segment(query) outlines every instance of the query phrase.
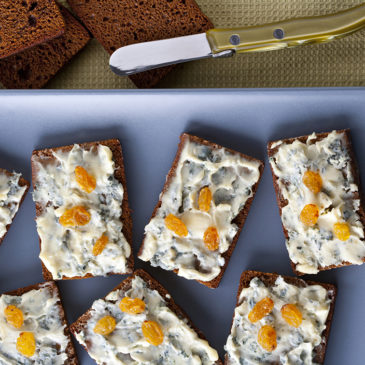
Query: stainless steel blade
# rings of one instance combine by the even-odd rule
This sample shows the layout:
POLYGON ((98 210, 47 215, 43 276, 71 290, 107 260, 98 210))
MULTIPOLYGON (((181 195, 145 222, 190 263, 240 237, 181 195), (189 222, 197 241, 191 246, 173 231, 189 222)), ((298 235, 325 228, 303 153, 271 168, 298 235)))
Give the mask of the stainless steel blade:
POLYGON ((119 48, 110 56, 109 64, 112 71, 119 75, 127 75, 173 64, 211 57, 212 53, 205 33, 167 39, 142 43, 138 43, 119 48))

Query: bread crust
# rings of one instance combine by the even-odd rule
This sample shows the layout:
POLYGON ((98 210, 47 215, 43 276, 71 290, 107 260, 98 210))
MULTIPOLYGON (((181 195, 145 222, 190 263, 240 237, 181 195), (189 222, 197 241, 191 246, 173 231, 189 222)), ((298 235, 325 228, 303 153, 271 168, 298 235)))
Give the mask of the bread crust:
MULTIPOLYGON (((21 175, 18 182, 19 187, 20 186, 26 186, 26 190, 25 190, 19 203, 19 206, 17 211, 13 218, 11 223, 10 223, 6 226, 6 230, 5 234, 1 237, 0 238, 0 245, 1 245, 13 222, 16 216, 19 211, 22 204, 29 189, 30 185, 29 181, 25 180, 21 175)), ((13 176, 14 174, 4 169, 0 168, 0 173, 4 173, 8 176, 13 176)))
POLYGON ((57 284, 53 281, 49 281, 47 282, 32 285, 12 291, 4 293, 5 295, 16 296, 20 296, 32 290, 39 290, 42 286, 46 285, 53 293, 55 292, 59 300, 56 304, 59 308, 60 317, 62 324, 66 326, 64 332, 64 333, 68 340, 68 343, 65 351, 67 355, 67 358, 63 365, 77 365, 79 364, 78 360, 72 339, 70 333, 67 320, 62 301, 59 290, 57 284))
MULTIPOLYGON (((259 163, 259 180, 253 185, 252 190, 253 195, 246 202, 244 206, 232 222, 238 226, 238 230, 231 243, 228 250, 221 255, 225 261, 218 276, 212 280, 208 281, 195 280, 206 286, 212 288, 217 288, 221 281, 237 242, 243 227, 262 176, 264 168, 264 162, 244 154, 203 139, 202 138, 185 133, 180 136, 180 141, 176 155, 171 167, 167 175, 165 184, 164 185, 159 200, 152 213, 150 220, 155 217, 155 216, 162 203, 161 198, 163 194, 167 191, 173 179, 176 175, 176 169, 183 149, 185 145, 189 141, 208 146, 213 149, 221 149, 223 148, 227 151, 233 154, 237 154, 250 161, 255 161, 259 163)), ((145 234, 138 255, 139 257, 142 253, 145 241, 145 234)), ((178 274, 178 269, 173 271, 178 274)))
MULTIPOLYGON (((335 285, 331 284, 305 280, 298 278, 287 276, 276 274, 278 273, 265 273, 251 270, 247 270, 241 274, 236 300, 236 307, 242 303, 239 299, 242 289, 248 288, 252 279, 256 277, 260 279, 264 283, 266 287, 270 287, 274 286, 276 279, 280 276, 283 278, 286 283, 300 287, 305 287, 309 285, 319 285, 326 289, 328 293, 328 296, 331 300, 329 312, 325 324, 325 328, 321 335, 322 339, 321 343, 314 348, 314 355, 313 362, 320 364, 324 364, 325 356, 332 322, 337 294, 337 289, 335 285)), ((226 353, 225 358, 225 365, 228 365, 228 356, 226 353)), ((233 314, 231 327, 232 327, 234 318, 234 314, 233 314)), ((280 365, 280 363, 274 363, 271 365, 280 365)))
MULTIPOLYGON (((148 288, 152 289, 157 291, 165 301, 168 308, 176 314, 178 318, 184 320, 198 335, 200 339, 206 340, 206 338, 202 332, 198 329, 195 326, 190 319, 186 314, 175 302, 171 296, 165 288, 156 280, 152 276, 142 269, 137 269, 131 276, 124 280, 113 289, 102 299, 105 300, 106 296, 110 293, 116 290, 121 290, 126 291, 130 289, 132 281, 137 275, 144 280, 147 284, 148 288)), ((74 323, 70 325, 70 330, 73 335, 75 335, 83 330, 91 316, 91 307, 87 312, 78 318, 74 323)), ((224 365, 220 359, 212 365, 224 365)), ((83 346, 87 352, 88 351, 87 347, 83 346)))
MULTIPOLYGON (((128 197, 127 186, 124 167, 124 162, 121 145, 118 139, 109 139, 100 141, 81 143, 78 145, 83 149, 88 150, 99 145, 103 145, 109 147, 112 152, 112 158, 115 164, 114 177, 122 184, 124 191, 122 205, 122 215, 119 220, 123 223, 122 232, 131 248, 131 254, 127 261, 127 272, 123 273, 110 273, 107 275, 124 274, 128 274, 133 272, 134 264, 134 260, 132 244, 132 220, 128 197)), ((36 162, 40 160, 43 162, 53 162, 54 160, 53 152, 61 151, 62 152, 68 152, 73 148, 74 144, 55 148, 42 149, 33 151, 31 159, 32 171, 32 181, 34 190, 36 190, 38 168, 37 170, 36 162)), ((50 271, 49 271, 41 260, 43 276, 45 280, 52 280, 54 279, 50 271)), ((83 276, 68 277, 63 276, 61 280, 66 280, 83 279, 93 277, 95 276, 89 273, 83 276)), ((36 203, 36 217, 39 217, 43 213, 43 209, 40 204, 36 203)), ((39 245, 41 250, 41 240, 39 236, 39 245)))
POLYGON ((65 30, 65 24, 62 16, 54 0, 21 1, 3 0, 0 3, 0 23, 2 27, 2 39, 0 51, 0 59, 4 58, 54 38, 63 34, 65 30))
MULTIPOLYGON (((173 0, 165 1, 151 0, 143 2, 136 2, 132 0, 117 1, 111 0, 67 0, 70 6, 108 53, 112 54, 117 48, 131 44, 205 32, 214 26, 200 9, 195 0, 173 0)), ((129 77, 138 88, 152 88, 175 67, 173 65, 133 75, 129 77)))
POLYGON ((15 89, 26 89, 30 88, 35 89, 44 87, 50 80, 54 76, 79 52, 84 48, 90 39, 88 32, 71 14, 67 9, 59 5, 60 10, 66 24, 66 29, 64 34, 57 38, 33 47, 15 55, 6 58, 0 61, 0 81, 6 88, 15 89))
MULTIPOLYGON (((350 129, 336 130, 337 134, 344 134, 347 148, 351 161, 351 172, 354 178, 354 182, 358 187, 358 191, 354 195, 354 199, 360 199, 360 205, 357 213, 364 228, 365 228, 365 222, 364 199, 362 191, 359 172, 355 156, 350 133, 350 129)), ((282 195, 278 183, 279 178, 275 174, 271 164, 270 165, 273 179, 273 183, 276 194, 277 203, 279 208, 279 214, 282 215, 282 209, 289 203, 282 195)), ((323 271, 336 268, 353 265, 351 262, 344 261, 338 265, 331 265, 324 267, 318 267, 319 271, 323 271)), ((310 135, 300 136, 300 137, 284 139, 282 143, 290 144, 297 140, 305 144, 310 135)), ((273 147, 271 146, 277 141, 270 141, 267 146, 268 157, 270 158, 274 156, 278 150, 279 146, 273 147)), ((316 133, 316 138, 312 140, 315 143, 327 137, 332 132, 325 132, 323 133, 316 133)), ((296 270, 296 264, 290 260, 292 269, 296 275, 301 276, 306 274, 296 270)), ((290 239, 288 233, 282 222, 282 227, 286 240, 290 239)), ((362 261, 365 262, 365 256, 362 261)), ((361 241, 365 241, 364 237, 361 241)))

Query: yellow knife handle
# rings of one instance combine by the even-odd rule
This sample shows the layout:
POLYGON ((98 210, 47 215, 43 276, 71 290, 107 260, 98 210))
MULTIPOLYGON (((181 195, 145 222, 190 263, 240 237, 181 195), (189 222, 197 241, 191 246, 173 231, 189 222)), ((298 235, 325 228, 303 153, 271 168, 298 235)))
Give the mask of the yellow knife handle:
POLYGON ((365 3, 356 7, 334 14, 323 16, 300 18, 256 26, 242 28, 220 29, 212 29, 207 32, 207 38, 212 50, 213 54, 217 54, 223 51, 229 50, 233 50, 238 53, 245 52, 251 52, 266 51, 297 46, 305 44, 327 42, 350 34, 365 26, 365 3))

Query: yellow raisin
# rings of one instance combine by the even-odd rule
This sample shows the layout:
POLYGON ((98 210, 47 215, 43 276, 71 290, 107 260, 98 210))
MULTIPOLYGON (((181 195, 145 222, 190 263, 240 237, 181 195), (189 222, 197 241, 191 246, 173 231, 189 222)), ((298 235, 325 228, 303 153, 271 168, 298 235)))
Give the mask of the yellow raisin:
POLYGON ((91 217, 90 213, 83 207, 81 206, 76 206, 74 207, 66 210, 59 219, 60 224, 66 227, 82 226, 87 224, 90 221, 91 217))
POLYGON ((212 227, 208 227, 204 233, 204 237, 203 238, 205 245, 210 251, 214 251, 218 249, 219 247, 219 235, 217 230, 215 227, 211 226, 212 227))
POLYGON ((210 206, 212 198, 212 194, 210 189, 208 188, 210 187, 205 187, 200 190, 200 191, 198 199, 198 205, 200 210, 203 211, 207 212, 210 210, 210 206))
POLYGON ((283 318, 289 325, 294 327, 297 328, 301 325, 302 321, 302 314, 300 310, 298 309, 296 305, 292 304, 285 304, 281 309, 281 314, 283 318))
POLYGON ((342 241, 346 241, 350 236, 350 231, 349 227, 347 223, 343 223, 337 222, 339 223, 335 223, 333 228, 335 236, 340 240, 342 241))
POLYGON ((258 302, 257 302, 248 315, 248 320, 249 318, 250 322, 254 323, 260 320, 269 314, 270 314, 273 309, 274 305, 273 299, 266 297, 264 298, 258 302))
POLYGON ((156 346, 160 345, 163 341, 164 336, 161 328, 157 322, 153 321, 144 321, 142 325, 142 332, 147 342, 155 346, 156 346))
POLYGON ((16 328, 20 328, 23 324, 24 321, 23 314, 22 310, 13 305, 9 305, 5 308, 4 313, 5 317, 8 323, 12 325, 16 328))
POLYGON ((32 332, 21 332, 18 338, 17 337, 16 347, 17 351, 23 355, 27 357, 32 357, 34 354, 36 349, 36 345, 35 338, 32 332))
POLYGON ((124 297, 121 301, 119 305, 120 309, 124 312, 130 314, 139 314, 145 311, 145 305, 144 301, 139 298, 135 298, 133 299, 129 297, 124 297))
POLYGON ((165 224, 168 229, 172 231, 179 236, 184 237, 188 235, 188 231, 186 226, 179 218, 172 214, 169 214, 165 219, 165 224))
POLYGON ((319 173, 317 172, 311 171, 309 170, 304 173, 302 180, 305 186, 311 191, 315 194, 319 193, 321 191, 322 187, 322 179, 319 173))
POLYGON ((76 166, 75 170, 75 174, 76 180, 81 189, 88 193, 90 193, 94 190, 96 186, 96 182, 95 178, 91 175, 81 166, 76 166))
POLYGON ((107 315, 107 316, 101 318, 96 324, 94 328, 94 332, 98 334, 104 335, 108 335, 113 332, 116 326, 116 322, 114 318, 111 316, 107 315))
POLYGON ((94 256, 97 256, 101 254, 105 248, 108 242, 108 236, 104 234, 95 242, 92 252, 94 256))
POLYGON ((263 325, 265 326, 262 326, 258 333, 258 342, 263 349, 269 352, 271 352, 275 350, 277 346, 276 332, 274 328, 272 326, 268 325, 263 325))
POLYGON ((308 226, 314 226, 317 222, 319 215, 319 211, 318 207, 314 204, 309 204, 305 205, 300 214, 300 219, 302 223, 308 226))

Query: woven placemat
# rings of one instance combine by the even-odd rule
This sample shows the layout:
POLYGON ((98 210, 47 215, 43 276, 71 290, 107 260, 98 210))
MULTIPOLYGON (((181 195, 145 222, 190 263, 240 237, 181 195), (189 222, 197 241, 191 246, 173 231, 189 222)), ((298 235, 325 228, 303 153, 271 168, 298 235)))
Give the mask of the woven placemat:
MULTIPOLYGON (((224 59, 209 59, 178 65, 158 86, 164 88, 203 88, 270 87, 305 87, 328 86, 365 86, 365 29, 347 37, 330 43, 268 52, 246 54, 224 59)), ((201 8, 209 17, 216 27, 234 27, 261 24, 296 17, 330 14, 363 3, 363 0, 235 0, 196 0, 201 8)), ((109 70, 108 63, 109 56, 94 38, 83 51, 48 84, 48 88, 75 89, 98 89, 135 88, 127 77, 118 77, 109 70)))

